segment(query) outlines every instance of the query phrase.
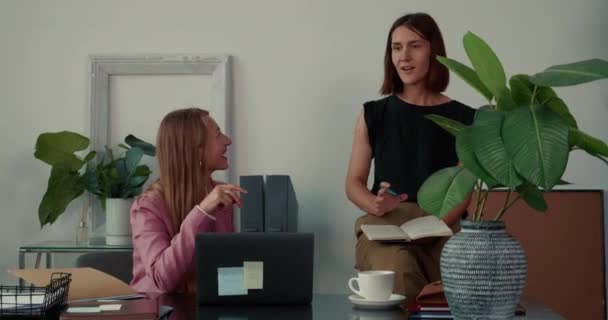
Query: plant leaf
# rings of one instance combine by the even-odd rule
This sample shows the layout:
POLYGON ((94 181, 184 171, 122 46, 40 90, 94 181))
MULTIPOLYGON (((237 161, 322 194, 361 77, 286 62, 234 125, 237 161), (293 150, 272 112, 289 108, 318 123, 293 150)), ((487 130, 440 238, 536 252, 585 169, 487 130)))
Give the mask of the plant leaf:
POLYGON ((608 146, 605 142, 586 133, 578 129, 572 127, 568 127, 569 132, 568 136, 570 149, 575 146, 583 150, 593 156, 599 156, 608 157, 608 146))
POLYGON ((502 111, 509 111, 514 109, 518 107, 518 105, 513 99, 510 90, 506 87, 504 87, 497 96, 496 98, 497 102, 496 104, 497 106, 497 110, 502 111))
POLYGON ((505 113, 488 108, 481 108, 476 112, 476 116, 472 128, 474 152, 482 168, 496 180, 502 184, 512 189, 524 182, 516 172, 511 158, 504 144, 501 130, 503 125, 504 117, 505 113))
POLYGON ((574 117, 570 112, 569 109, 563 100, 557 96, 555 92, 551 88, 547 87, 540 87, 537 91, 537 96, 540 101, 538 102, 540 103, 559 115, 567 122, 569 126, 573 127, 578 128, 577 122, 574 117))
POLYGON ((465 168, 460 166, 455 166, 442 169, 436 172, 425 181, 419 190, 417 196, 418 201, 423 210, 437 216, 441 217, 462 203, 470 193, 478 179, 465 168))
POLYGON ((97 177, 97 173, 96 168, 92 167, 89 167, 82 176, 81 180, 86 190, 93 194, 97 195, 100 193, 100 189, 99 184, 97 177))
POLYGON ((146 155, 154 157, 156 153, 156 149, 155 146, 138 138, 131 134, 129 134, 125 139, 125 143, 132 147, 138 147, 142 149, 146 155))
POLYGON ((543 71, 534 75, 529 79, 535 84, 548 87, 567 86, 576 85, 601 79, 608 78, 608 61, 601 59, 591 59, 578 62, 552 66, 543 71))
POLYGON ((106 150, 106 155, 111 163, 112 162, 115 160, 113 152, 111 148, 107 146, 104 146, 105 152, 106 150))
POLYGON ((127 175, 133 175, 138 165, 144 154, 143 150, 138 147, 135 147, 128 149, 126 153, 126 163, 127 175))
POLYGON ((466 126, 462 123, 456 120, 439 115, 434 114, 430 114, 425 116, 425 118, 429 119, 447 131, 451 134, 455 136, 456 136, 461 129, 465 127, 466 126))
POLYGON ((463 38, 463 42, 466 53, 474 68, 479 78, 494 96, 498 96, 506 85, 506 77, 501 63, 496 55, 486 42, 473 33, 468 31, 463 38))
POLYGON ((547 209, 547 204, 544 198, 542 191, 532 184, 527 182, 519 186, 518 186, 516 190, 524 201, 528 204, 528 206, 537 211, 541 212, 545 212, 547 209))
POLYGON ((89 139, 77 133, 66 131, 40 134, 37 138, 34 157, 52 166, 60 165, 67 168, 72 171, 78 171, 85 163, 73 153, 86 149, 89 145, 89 139))
POLYGON ((134 188, 142 186, 146 181, 149 178, 146 176, 133 176, 128 180, 127 185, 128 188, 134 188))
POLYGON ((125 193, 123 197, 124 198, 131 198, 136 196, 142 193, 142 187, 137 187, 139 188, 128 189, 125 193))
POLYGON ((459 159, 465 168, 478 177, 490 188, 496 187, 499 183, 484 170, 477 159, 474 153, 473 131, 473 127, 464 127, 459 133, 456 138, 456 151, 459 159))
POLYGON ((512 158, 516 170, 528 181, 537 186, 541 186, 546 191, 550 191, 560 180, 566 167, 569 152, 568 143, 568 125, 560 116, 543 106, 537 105, 527 108, 520 108, 508 113, 505 118, 502 133, 505 147, 512 158))
POLYGON ((125 178, 129 175, 129 171, 128 171, 126 162, 125 158, 120 158, 115 160, 113 164, 114 166, 115 171, 113 170, 109 171, 111 172, 111 177, 118 178, 125 178))
POLYGON ((46 224, 51 224, 56 221, 59 215, 63 213, 72 200, 80 196, 84 191, 84 186, 80 180, 80 177, 76 171, 71 171, 68 167, 60 166, 56 166, 52 168, 46 192, 43 197, 39 205, 38 212, 39 220, 42 228, 46 224))
POLYGON ((150 168, 146 165, 140 165, 142 166, 138 166, 135 171, 134 176, 148 176, 152 173, 151 172, 150 168))
MULTIPOLYGON (((578 127, 575 119, 562 99, 560 99, 552 88, 548 87, 537 86, 536 91, 536 95, 533 104, 542 104, 561 116, 571 126, 578 127)), ((511 77, 510 82, 513 97, 518 104, 528 106, 531 104, 532 94, 535 85, 530 80, 528 75, 522 74, 511 77)))
POLYGON ((455 60, 450 59, 446 57, 437 56, 437 60, 457 75, 472 87, 476 90, 490 102, 492 100, 493 96, 492 92, 482 83, 477 74, 474 70, 467 66, 455 60))
POLYGON ((86 157, 82 160, 86 163, 95 158, 96 154, 97 154, 96 151, 91 151, 85 156, 86 157))
POLYGON ((526 106, 530 105, 531 101, 533 88, 533 84, 529 82, 528 76, 524 74, 520 74, 510 77, 509 84, 511 88, 511 94, 513 99, 515 103, 522 106, 526 106))

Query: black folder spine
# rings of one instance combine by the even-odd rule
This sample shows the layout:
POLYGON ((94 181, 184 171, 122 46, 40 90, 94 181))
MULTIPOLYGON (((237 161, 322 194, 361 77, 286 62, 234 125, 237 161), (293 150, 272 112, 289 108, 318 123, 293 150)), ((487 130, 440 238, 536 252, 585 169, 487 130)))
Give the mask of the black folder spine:
POLYGON ((249 192, 246 194, 241 194, 243 202, 243 206, 240 210, 241 232, 264 232, 264 183, 262 175, 249 175, 247 176, 240 176, 240 186, 249 192))

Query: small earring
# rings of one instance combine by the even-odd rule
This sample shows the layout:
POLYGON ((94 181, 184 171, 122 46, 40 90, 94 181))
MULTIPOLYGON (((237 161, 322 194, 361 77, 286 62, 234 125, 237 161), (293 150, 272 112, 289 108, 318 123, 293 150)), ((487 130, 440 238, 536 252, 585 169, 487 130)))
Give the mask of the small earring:
POLYGON ((202 161, 203 160, 199 161, 199 166, 202 167, 203 165, 202 161))

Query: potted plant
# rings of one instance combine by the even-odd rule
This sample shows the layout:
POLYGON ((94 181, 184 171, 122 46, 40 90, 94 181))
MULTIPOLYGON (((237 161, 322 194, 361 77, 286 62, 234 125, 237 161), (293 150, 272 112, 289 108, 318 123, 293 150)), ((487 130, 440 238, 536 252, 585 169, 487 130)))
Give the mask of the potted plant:
POLYGON ((457 121, 433 115, 427 117, 455 136, 457 156, 462 164, 440 170, 428 178, 421 187, 418 194, 419 205, 426 211, 441 217, 473 195, 474 211, 470 219, 462 222, 462 231, 454 235, 446 244, 441 256, 441 272, 447 300, 456 319, 489 318, 512 318, 524 286, 526 275, 526 259, 519 242, 506 233, 502 217, 515 202, 522 200, 533 209, 543 212, 548 208, 542 194, 563 183, 562 178, 571 151, 582 150, 608 164, 608 144, 582 131, 565 103, 551 87, 575 85, 608 77, 608 61, 595 59, 554 66, 532 76, 521 74, 512 76, 507 84, 505 73, 499 60, 492 50, 481 38, 470 32, 463 37, 464 47, 473 69, 451 58, 437 57, 439 61, 464 80, 488 100, 488 104, 478 110, 472 125, 467 126, 457 121), (503 207, 491 217, 484 211, 484 205, 490 191, 495 188, 507 188, 506 196, 503 207))
MULTIPOLYGON (((96 196, 101 206, 107 212, 106 225, 106 241, 110 244, 124 244, 130 241, 130 231, 128 217, 128 209, 131 199, 142 192, 142 187, 149 177, 151 172, 148 166, 139 164, 144 154, 155 156, 155 147, 131 135, 125 138, 125 143, 118 146, 126 151, 115 157, 112 150, 106 146, 105 153, 100 155, 95 151, 90 151, 82 158, 75 153, 88 149, 90 143, 89 139, 77 133, 66 131, 40 134, 37 140, 34 157, 52 166, 47 189, 40 203, 38 213, 40 223, 42 227, 47 224, 52 224, 65 210, 68 205, 86 191, 96 196), (116 216, 116 208, 122 208, 123 214, 116 216)), ((87 201, 83 209, 81 224, 86 223, 86 213, 89 205, 87 201)))

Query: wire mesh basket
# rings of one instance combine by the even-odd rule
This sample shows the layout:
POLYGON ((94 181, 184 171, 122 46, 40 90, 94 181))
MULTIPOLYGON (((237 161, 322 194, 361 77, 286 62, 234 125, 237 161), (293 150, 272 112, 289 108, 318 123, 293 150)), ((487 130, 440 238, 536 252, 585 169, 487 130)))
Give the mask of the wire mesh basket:
POLYGON ((52 273, 50 283, 44 287, 38 287, 33 285, 27 286, 8 286, 0 285, 0 319, 17 319, 21 320, 28 319, 57 319, 60 311, 67 305, 67 300, 71 278, 71 273, 52 273))

